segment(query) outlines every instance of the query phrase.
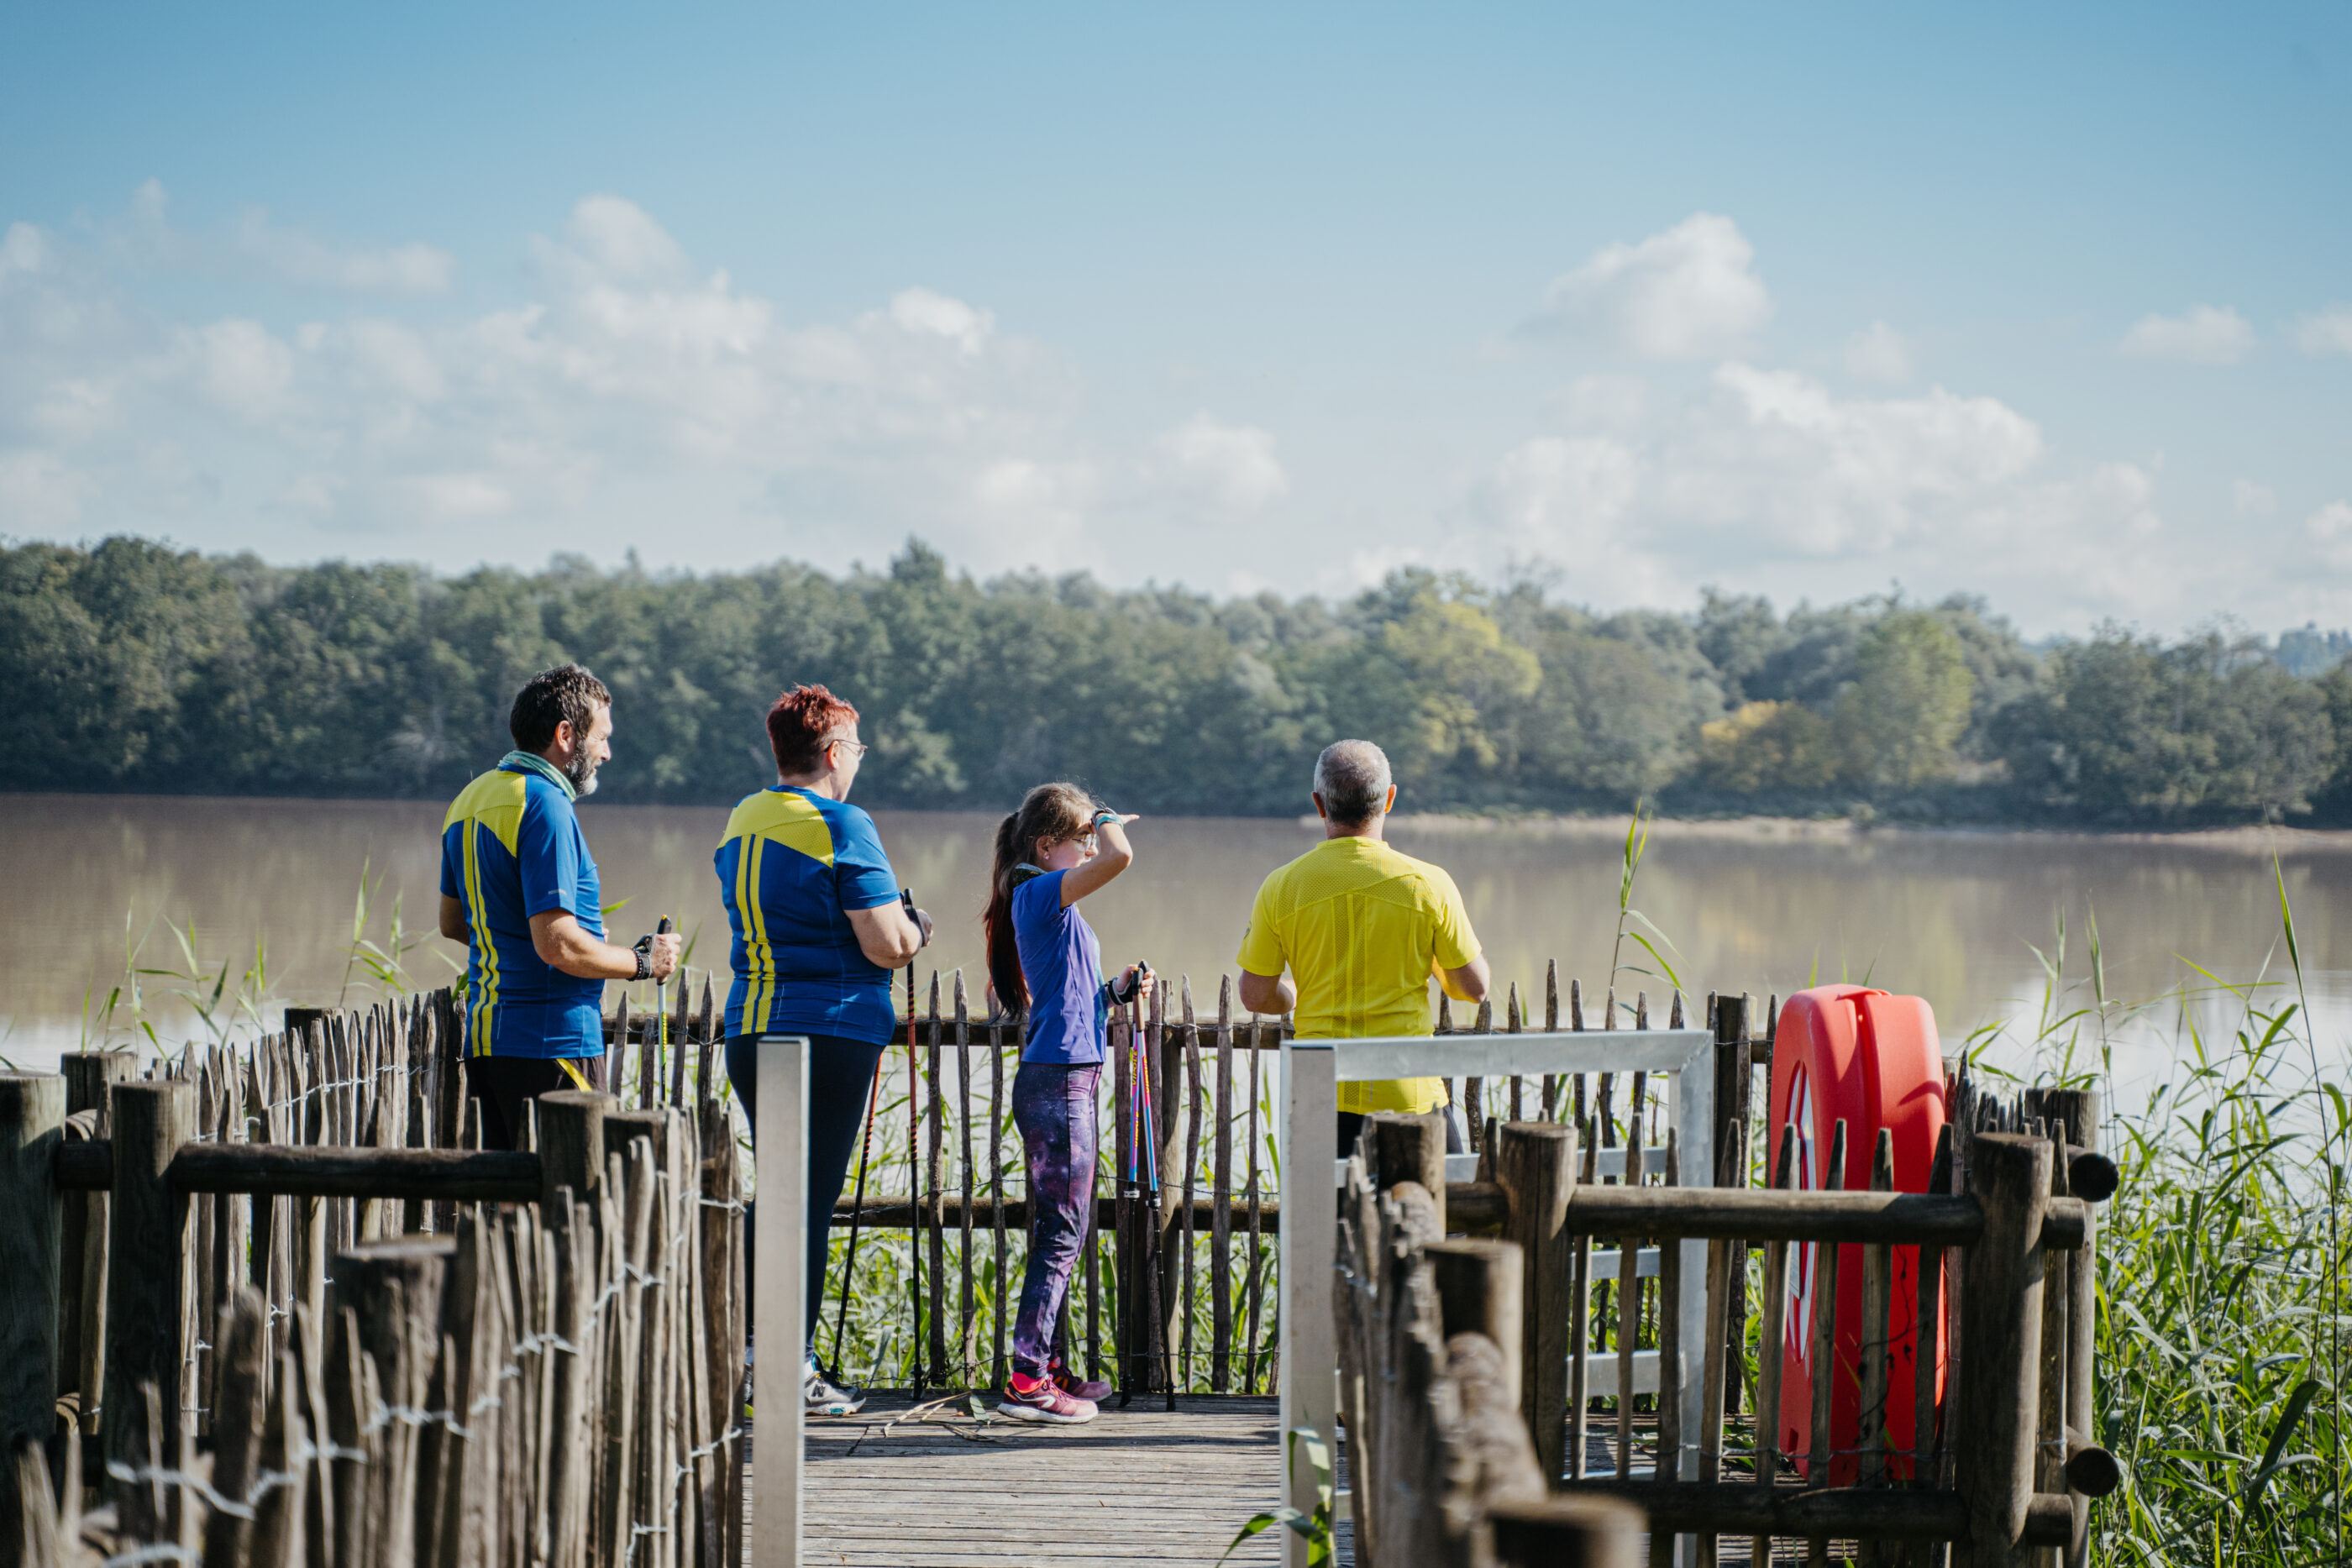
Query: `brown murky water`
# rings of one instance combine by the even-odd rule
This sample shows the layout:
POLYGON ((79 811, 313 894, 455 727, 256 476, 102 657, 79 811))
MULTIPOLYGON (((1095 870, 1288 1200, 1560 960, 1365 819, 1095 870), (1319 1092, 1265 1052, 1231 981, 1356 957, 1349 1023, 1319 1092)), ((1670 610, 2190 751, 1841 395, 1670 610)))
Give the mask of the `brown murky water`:
MULTIPOLYGON (((2095 910, 2110 995, 2138 999, 2201 980, 2191 962, 2236 983, 2286 968, 2270 859, 2248 844, 2026 835, 1894 834, 1771 841, 1677 831, 1671 823, 1653 841, 1633 901, 1674 942, 1666 953, 1688 990, 1786 991, 1845 977, 1926 996, 1949 1041, 1983 1024, 2034 1016, 2062 911, 2068 925, 2068 978, 2087 976, 2087 915, 2095 910)), ((126 1003, 101 1018, 103 999, 131 968, 188 969, 174 927, 194 921, 199 965, 229 971, 225 1018, 258 942, 267 963, 262 1010, 367 995, 373 981, 348 960, 363 866, 377 879, 366 936, 383 946, 395 896, 415 944, 404 961, 418 984, 441 984, 460 953, 431 933, 437 905, 437 805, 432 803, 0 796, 0 1054, 29 1066, 109 1027, 119 1040, 134 1020, 126 1003)), ((1394 841, 1454 873, 1500 979, 1515 979, 1539 998, 1547 958, 1596 989, 1611 967, 1620 844, 1606 832, 1436 830, 1405 823, 1394 841)), ((1166 976, 1191 975, 1199 1006, 1213 1009, 1256 883, 1266 870, 1312 845, 1315 831, 1287 821, 1167 819, 1139 823, 1137 868, 1087 905, 1110 962, 1146 956, 1166 976)), ((589 805, 583 815, 618 932, 633 936, 667 912, 696 937, 695 966, 725 967, 726 927, 709 863, 725 810, 589 805)), ((980 983, 978 915, 983 899, 991 820, 976 814, 877 813, 893 862, 942 928, 933 956, 980 983)), ((2299 841, 2284 862, 2324 1038, 2339 1043, 2352 1014, 2352 852, 2324 841, 2299 841)), ((145 1014, 170 1045, 202 1027, 182 997, 191 982, 153 974, 141 979, 145 1014)), ((1620 988, 1664 994, 1664 980, 1628 974, 1620 988)), ((1656 967, 1628 941, 1622 962, 1656 967)))

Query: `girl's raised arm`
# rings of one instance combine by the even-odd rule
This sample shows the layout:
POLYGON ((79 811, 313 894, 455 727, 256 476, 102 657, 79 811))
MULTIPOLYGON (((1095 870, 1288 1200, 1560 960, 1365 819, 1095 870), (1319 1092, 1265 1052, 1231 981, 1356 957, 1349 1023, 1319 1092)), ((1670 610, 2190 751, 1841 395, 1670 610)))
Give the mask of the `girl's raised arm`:
POLYGON ((1134 852, 1124 831, 1125 824, 1139 819, 1139 814, 1122 815, 1107 809, 1097 811, 1092 822, 1098 844, 1097 853, 1062 875, 1062 903, 1066 909, 1112 881, 1131 864, 1134 852))

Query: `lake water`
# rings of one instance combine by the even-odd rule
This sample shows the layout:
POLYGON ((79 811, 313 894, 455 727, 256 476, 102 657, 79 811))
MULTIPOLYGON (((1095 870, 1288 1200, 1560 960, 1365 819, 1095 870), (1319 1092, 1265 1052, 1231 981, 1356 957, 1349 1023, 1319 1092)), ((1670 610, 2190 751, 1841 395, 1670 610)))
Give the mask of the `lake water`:
MULTIPOLYGON (((1633 902, 1664 933, 1685 988, 1780 993, 1843 977, 1927 997, 1949 1044, 1982 1025, 2035 1017, 2062 914, 2067 925, 2067 980, 2087 977, 2087 917, 2095 911, 2109 995, 2132 1000, 2210 984, 2190 965, 2235 983, 2287 972, 2268 844, 2246 838, 2109 839, 2084 836, 1780 831, 1666 823, 1654 836, 1633 902)), ((438 803, 39 796, 0 796, 0 1053, 21 1065, 45 1064, 100 1030, 102 1001, 130 968, 187 969, 176 927, 194 920, 199 965, 230 969, 226 1015, 258 943, 266 958, 266 1017, 289 1002, 328 1003, 371 995, 372 979, 349 961, 363 867, 375 881, 367 937, 383 946, 395 896, 416 944, 404 961, 418 985, 444 984, 461 951, 431 933, 436 917, 438 803)), ((1394 842, 1452 871, 1497 974, 1540 996, 1546 960, 1597 992, 1610 968, 1621 842, 1605 827, 1513 829, 1399 822, 1394 842)), ((1137 867, 1087 905, 1109 963, 1146 956, 1165 976, 1191 975, 1200 1007, 1212 1011, 1255 890, 1265 872, 1312 846, 1318 830, 1289 821, 1168 819, 1136 825, 1137 867)), ((709 862, 726 810, 591 804, 582 814, 625 940, 669 913, 695 938, 694 965, 725 967, 727 929, 709 862)), ((982 986, 979 930, 992 821, 978 814, 877 812, 893 863, 940 925, 930 957, 982 986)), ((2352 848, 2333 836, 2280 834, 2320 1037, 2338 1061, 2352 1017, 2352 848)), ((190 983, 152 973, 142 980, 146 1014, 170 1045, 201 1027, 177 992, 190 983)), ((2127 1078, 2158 1069, 2173 1047, 2169 1014, 2132 1034, 2127 1078)), ((1648 989, 1661 1022, 1664 981, 1625 974, 1620 990, 1648 989)), ((1629 940, 1622 962, 1655 967, 1629 940)), ((111 1026, 118 1040, 132 1019, 118 1005, 111 1026)))

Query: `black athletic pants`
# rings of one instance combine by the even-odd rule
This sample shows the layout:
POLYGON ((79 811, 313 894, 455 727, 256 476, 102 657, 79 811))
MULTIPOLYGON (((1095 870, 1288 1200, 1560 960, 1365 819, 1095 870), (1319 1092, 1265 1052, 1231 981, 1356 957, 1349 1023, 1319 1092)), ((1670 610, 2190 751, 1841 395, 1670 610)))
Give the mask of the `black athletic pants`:
MULTIPOLYGON (((807 1282, 806 1351, 813 1353, 824 1299, 830 1228, 835 1205, 859 1145, 867 1100, 885 1046, 835 1037, 814 1036, 810 1038, 806 1207, 807 1282)), ((756 1157, 757 1035, 730 1037, 727 1048, 727 1070, 736 1095, 752 1126, 756 1157)))
MULTIPOLYGON (((1354 1152, 1366 1118, 1364 1113, 1337 1112, 1338 1153, 1343 1160, 1354 1152)), ((1444 1123, 1446 1128, 1447 1154, 1460 1154, 1465 1152, 1462 1146, 1460 1134, 1449 1107, 1440 1105, 1439 1110, 1445 1111, 1444 1123)))
POLYGON ((470 1056, 465 1059, 467 1097, 480 1103, 484 1148, 510 1151, 518 1146, 523 1123, 523 1103, 551 1091, 584 1089, 603 1092, 606 1081, 606 1055, 552 1059, 504 1056, 470 1056))

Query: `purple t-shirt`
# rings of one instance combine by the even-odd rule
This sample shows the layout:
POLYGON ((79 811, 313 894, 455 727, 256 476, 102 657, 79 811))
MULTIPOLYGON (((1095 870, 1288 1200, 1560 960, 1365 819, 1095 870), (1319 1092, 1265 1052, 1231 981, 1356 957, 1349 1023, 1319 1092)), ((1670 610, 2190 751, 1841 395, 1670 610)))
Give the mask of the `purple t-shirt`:
POLYGON ((1078 1065, 1100 1064, 1105 1059, 1108 1009, 1103 998, 1098 938, 1076 907, 1062 904, 1063 871, 1031 878, 1013 892, 1011 907, 1015 941, 1030 998, 1028 1031, 1022 1060, 1025 1062, 1078 1065))

